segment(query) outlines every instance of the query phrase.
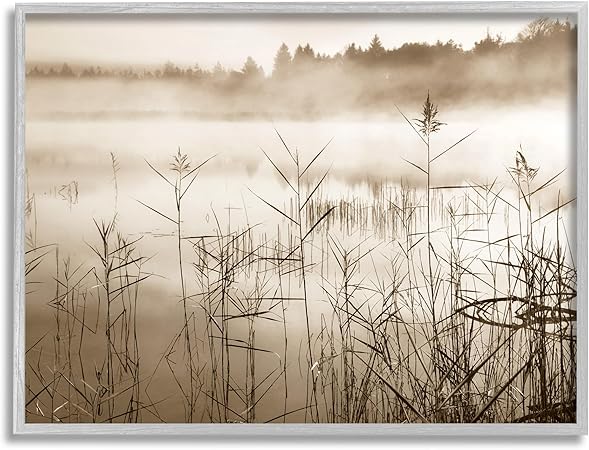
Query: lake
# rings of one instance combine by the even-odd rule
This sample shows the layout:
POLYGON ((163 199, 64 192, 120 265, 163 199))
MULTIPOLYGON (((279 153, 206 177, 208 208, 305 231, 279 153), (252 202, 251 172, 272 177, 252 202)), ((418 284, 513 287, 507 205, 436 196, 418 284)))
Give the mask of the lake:
MULTIPOLYGON (((430 138, 432 159, 475 130, 474 134, 431 163, 429 196, 424 171, 428 155, 420 137, 392 106, 390 115, 338 117, 312 121, 256 121, 202 120, 178 110, 138 117, 128 111, 89 115, 87 111, 64 110, 50 105, 27 103, 26 146, 29 249, 46 246, 39 264, 27 277, 27 344, 38 359, 40 369, 27 372, 29 386, 40 387, 46 368, 62 365, 70 375, 60 386, 74 385, 89 397, 106 389, 105 399, 115 390, 96 374, 104 364, 104 303, 98 224, 116 219, 116 232, 129 241, 144 259, 139 272, 147 277, 123 292, 112 318, 117 335, 111 365, 117 377, 117 398, 103 401, 122 420, 128 393, 137 389, 120 356, 126 343, 138 341, 140 350, 123 353, 138 366, 142 421, 185 421, 187 396, 195 395, 192 421, 304 421, 308 414, 328 421, 349 420, 354 411, 363 410, 361 420, 386 421, 388 415, 379 408, 384 394, 374 387, 383 380, 367 377, 366 364, 384 367, 367 348, 383 350, 374 339, 396 337, 390 372, 414 403, 421 403, 416 380, 427 380, 427 365, 410 347, 423 350, 436 367, 444 367, 430 348, 436 326, 455 320, 457 299, 499 298, 502 291, 521 294, 530 283, 501 265, 519 258, 502 240, 508 235, 534 235, 530 242, 564 248, 563 264, 575 265, 574 203, 527 228, 525 208, 509 169, 516 165, 516 151, 521 151, 531 168, 540 168, 533 182, 537 188, 563 170, 557 182, 535 194, 530 209, 532 222, 575 197, 574 133, 568 102, 557 99, 517 107, 440 105, 440 119, 448 124, 430 138), (181 246, 183 268, 179 270, 175 192, 155 170, 174 181, 170 163, 178 151, 189 156, 190 170, 209 158, 182 199, 181 246), (351 401, 329 391, 340 376, 344 394, 353 382, 359 386, 351 401), (301 171, 329 143, 297 185, 292 155, 299 154, 301 171), (181 343, 189 326, 195 367, 186 367, 187 347, 181 343), (297 189, 304 199, 313 192, 297 220, 297 189), (342 322, 342 302, 355 308, 342 322), (456 257, 467 268, 458 282, 456 257), (431 248, 424 238, 428 221, 432 229, 431 248), (381 330, 374 323, 386 314, 392 314, 381 330), (192 323, 187 327, 182 305, 185 300, 192 323), (215 306, 217 288, 225 296, 221 307, 215 306), (299 223, 306 242, 301 256, 299 223), (194 387, 185 371, 197 373, 194 387), (435 277, 436 293, 426 285, 435 277), (54 331, 60 319, 63 334, 54 331), (129 330, 134 322, 135 341, 129 330)), ((472 335, 477 344, 468 365, 473 366, 493 343, 507 338, 504 330, 476 321, 479 332, 472 335)), ((74 406, 64 404, 60 411, 76 422, 100 418, 81 404, 87 397, 74 406)), ((503 355, 486 375, 473 378, 474 391, 499 383, 503 355)), ((469 334, 464 330, 441 337, 448 349, 469 334)), ((27 420, 47 420, 47 398, 27 420)), ((487 316, 507 321, 507 307, 499 305, 487 316)), ((520 256, 537 251, 519 236, 520 256)), ((420 109, 403 110, 409 118, 419 117, 420 109)), ((515 335, 510 350, 525 339, 515 335)), ((488 420, 502 419, 500 408, 488 420)), ((52 397, 53 410, 63 402, 52 397)), ((532 389, 524 380, 523 393, 532 389)))

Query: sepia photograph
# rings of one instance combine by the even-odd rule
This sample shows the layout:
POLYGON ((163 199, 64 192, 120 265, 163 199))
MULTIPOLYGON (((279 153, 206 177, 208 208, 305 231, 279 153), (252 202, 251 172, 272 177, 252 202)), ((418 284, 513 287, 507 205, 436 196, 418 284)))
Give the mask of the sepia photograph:
POLYGON ((576 15, 515 13, 479 14, 322 14, 27 14, 24 26, 24 402, 26 424, 168 424, 172 423, 373 424, 548 424, 577 422, 577 24, 576 15))

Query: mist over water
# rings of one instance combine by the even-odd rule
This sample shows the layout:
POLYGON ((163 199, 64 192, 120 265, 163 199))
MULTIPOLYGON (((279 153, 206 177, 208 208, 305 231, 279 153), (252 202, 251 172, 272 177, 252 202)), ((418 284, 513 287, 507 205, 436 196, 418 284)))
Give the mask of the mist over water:
MULTIPOLYGON (((204 422, 451 422, 570 421, 574 416, 576 264, 575 151, 574 51, 568 47, 571 26, 554 26, 560 35, 547 43, 541 31, 510 43, 487 35, 475 52, 465 52, 453 43, 413 44, 387 52, 373 39, 370 49, 300 60, 287 75, 264 75, 253 59, 240 70, 189 71, 169 63, 163 74, 132 67, 126 72, 65 64, 59 73, 31 63, 26 88, 27 292, 26 296, 27 396, 51 386, 31 400, 27 421, 204 422), (544 65, 563 45, 567 50, 552 71, 544 65), (338 57, 352 64, 341 68, 338 57)), ((309 58, 309 45, 297 52, 309 58)))
MULTIPOLYGON (((327 199, 372 199, 372 186, 388 185, 398 189, 402 182, 418 188, 423 188, 424 175, 402 159, 422 164, 425 157, 417 137, 398 114, 316 122, 252 121, 204 121, 176 115, 163 115, 156 118, 110 117, 75 119, 76 111, 69 111, 71 117, 31 118, 27 123, 27 168, 29 192, 35 195, 36 240, 40 243, 59 243, 60 253, 89 268, 95 258, 87 244, 97 242, 93 220, 108 219, 117 210, 117 224, 121 232, 132 237, 142 237, 141 254, 152 258, 143 269, 159 275, 143 283, 139 325, 142 346, 151 351, 143 359, 146 367, 155 367, 175 329, 181 326, 177 290, 177 269, 174 263, 173 226, 136 201, 148 202, 155 209, 172 212, 170 194, 162 180, 151 171, 145 160, 166 172, 172 154, 179 148, 196 163, 216 155, 195 181, 194 190, 186 198, 185 235, 204 235, 259 222, 257 232, 273 234, 277 224, 285 224, 251 193, 249 188, 271 203, 287 209, 288 187, 268 162, 260 149, 264 149, 280 167, 288 167, 288 159, 276 134, 275 128, 290 146, 298 150, 303 160, 310 160, 329 140, 334 138, 310 174, 309 183, 316 183, 328 168, 330 173, 320 192, 327 199), (116 205, 110 153, 115 154, 118 162, 116 205), (77 197, 71 200, 59 190, 73 182, 77 183, 77 197)), ((441 151, 472 130, 478 130, 465 144, 457 146, 449 156, 440 158, 432 177, 435 186, 491 183, 496 178, 511 191, 507 168, 513 166, 515 152, 521 146, 530 163, 541 168, 540 176, 547 179, 551 173, 572 167, 570 163, 573 139, 567 102, 553 98, 540 105, 529 105, 519 108, 476 106, 472 110, 450 111, 441 117, 450 124, 435 139, 434 148, 441 151)), ((46 301, 53 296, 51 284, 54 269, 50 259, 37 269, 35 280, 42 280, 45 286, 27 297, 27 342, 34 342, 51 329, 46 301)), ((304 313, 296 302, 289 310, 291 340, 297 346, 304 329, 304 313)), ((561 200, 570 198, 574 192, 574 179, 565 175, 559 185, 561 200)), ((264 326, 257 335, 260 342, 273 342, 281 327, 264 326)), ((158 373, 155 384, 162 387, 160 396, 173 395, 174 389, 166 375, 158 373)), ((259 413, 274 411, 281 394, 275 392, 260 405, 259 413)), ((181 421, 184 415, 172 403, 162 408, 169 420, 181 421)), ((329 312, 324 293, 315 290, 316 312, 329 312)), ((544 197, 543 207, 547 210, 558 202, 558 192, 549 192, 544 197)), ((272 367, 273 359, 262 356, 258 362, 259 368, 272 367)), ((303 392, 305 386, 292 380, 290 392, 303 392)), ((294 360, 299 357, 292 347, 290 357, 294 360)), ((295 414, 289 420, 300 421, 302 416, 295 414)), ((362 242, 360 236, 350 238, 352 242, 362 242)), ((281 348, 268 345, 271 350, 279 352, 281 348)), ((363 267, 370 273, 370 264, 363 267)), ((292 406, 302 407, 293 400, 292 406)))

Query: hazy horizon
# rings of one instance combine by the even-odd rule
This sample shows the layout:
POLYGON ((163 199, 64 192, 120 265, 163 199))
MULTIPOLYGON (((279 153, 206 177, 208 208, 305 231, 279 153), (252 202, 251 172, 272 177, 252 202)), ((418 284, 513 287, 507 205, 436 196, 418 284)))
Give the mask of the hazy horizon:
MULTIPOLYGON (((264 15, 230 16, 217 14, 204 17, 170 16, 117 17, 113 20, 104 16, 80 17, 33 15, 27 18, 25 50, 27 63, 50 64, 66 62, 74 64, 106 64, 115 67, 133 66, 140 67, 152 67, 171 62, 181 65, 197 64, 206 69, 211 69, 218 63, 229 69, 239 70, 249 55, 262 67, 267 75, 271 73, 276 52, 283 42, 293 51, 299 45, 311 44, 317 54, 333 55, 344 52, 347 46, 353 43, 367 49, 373 36, 378 35, 385 48, 397 48, 407 43, 429 43, 453 41, 467 51, 488 34, 492 36, 500 35, 506 41, 513 41, 527 24, 542 15, 502 15, 490 16, 486 14, 422 16, 410 15, 315 16, 303 15, 264 15)), ((569 16, 552 16, 561 20, 570 20, 569 16)))

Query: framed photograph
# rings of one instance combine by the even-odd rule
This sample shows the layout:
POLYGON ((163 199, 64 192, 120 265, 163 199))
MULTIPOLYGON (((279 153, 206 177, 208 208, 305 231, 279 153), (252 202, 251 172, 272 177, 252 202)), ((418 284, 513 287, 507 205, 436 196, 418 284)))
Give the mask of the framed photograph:
POLYGON ((16 6, 14 394, 14 433, 22 434, 369 435, 570 435, 587 433, 587 2, 342 3, 42 4, 16 6))

